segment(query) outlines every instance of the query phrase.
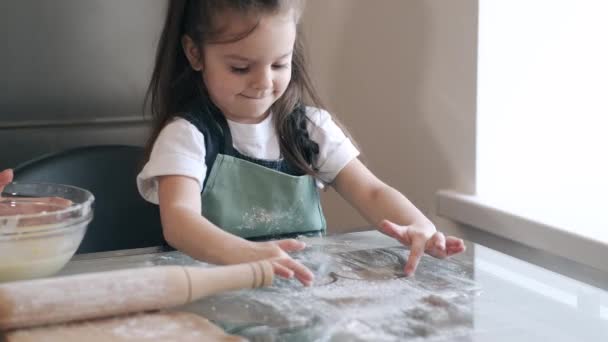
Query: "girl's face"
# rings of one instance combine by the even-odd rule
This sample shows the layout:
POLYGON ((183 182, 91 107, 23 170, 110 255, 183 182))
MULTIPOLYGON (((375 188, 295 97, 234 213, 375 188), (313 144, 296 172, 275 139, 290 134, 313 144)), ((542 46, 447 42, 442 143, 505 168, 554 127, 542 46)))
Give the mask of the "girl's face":
MULTIPOLYGON (((185 50, 193 68, 201 71, 202 77, 212 101, 223 113, 230 120, 243 123, 259 123, 268 116, 270 106, 283 95, 291 79, 291 66, 292 56, 296 35, 296 26, 294 14, 291 10, 289 13, 262 16, 256 29, 243 39, 230 43, 208 44, 204 46, 202 59, 191 58, 194 51, 188 47, 188 41, 184 41, 185 50)), ((251 23, 241 20, 234 20, 236 15, 226 15, 225 19, 232 19, 226 34, 239 34, 248 29, 251 23)))

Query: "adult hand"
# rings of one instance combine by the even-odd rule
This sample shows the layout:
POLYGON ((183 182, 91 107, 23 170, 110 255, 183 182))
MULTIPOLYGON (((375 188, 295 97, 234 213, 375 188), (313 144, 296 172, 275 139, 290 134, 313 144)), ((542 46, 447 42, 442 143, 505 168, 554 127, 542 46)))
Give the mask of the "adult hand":
POLYGON ((288 253, 302 250, 306 247, 305 243, 294 239, 286 239, 282 240, 278 240, 262 242, 255 242, 254 249, 257 256, 253 258, 257 260, 262 259, 267 259, 271 261, 276 275, 286 278, 294 277, 300 281, 304 286, 310 286, 314 279, 313 273, 304 265, 290 257, 288 253))
POLYGON ((404 245, 410 247, 410 254, 404 269, 406 277, 414 273, 422 256, 425 252, 430 255, 437 258, 442 259, 462 252, 466 249, 463 240, 452 236, 446 236, 442 233, 437 231, 432 223, 420 224, 415 224, 408 226, 401 226, 387 220, 383 220, 378 227, 380 232, 394 238, 404 245))
POLYGON ((0 193, 2 192, 4 188, 8 183, 12 182, 13 176, 13 172, 11 169, 7 169, 0 172, 0 193))
MULTIPOLYGON (((43 211, 54 211, 63 209, 68 207, 73 204, 70 200, 58 197, 32 197, 4 198, 4 200, 0 194, 0 215, 15 215, 34 214, 43 211)), ((13 181, 13 172, 11 169, 7 169, 0 172, 0 193, 2 192, 5 186, 13 181)))

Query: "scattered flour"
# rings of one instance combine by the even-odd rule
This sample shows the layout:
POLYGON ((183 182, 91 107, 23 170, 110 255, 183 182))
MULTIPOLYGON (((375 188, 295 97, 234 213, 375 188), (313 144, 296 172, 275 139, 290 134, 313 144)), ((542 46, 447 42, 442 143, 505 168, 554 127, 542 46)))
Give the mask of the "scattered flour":
POLYGON ((473 279, 472 265, 450 260, 451 266, 439 267, 436 260, 423 257, 415 277, 404 277, 402 266, 407 257, 407 252, 400 248, 391 248, 339 253, 339 246, 331 246, 333 254, 327 253, 326 245, 320 248, 314 246, 296 255, 297 259, 308 265, 316 276, 315 284, 309 288, 303 288, 298 282, 277 278, 272 288, 232 293, 211 297, 194 304, 193 310, 218 323, 230 333, 238 334, 256 341, 394 341, 410 340, 427 341, 446 341, 455 336, 466 336, 472 332, 473 316, 473 301, 479 290, 473 279))
POLYGON ((284 227, 285 222, 289 222, 295 226, 301 225, 303 221, 300 214, 298 214, 301 207, 297 202, 288 210, 282 210, 270 211, 264 208, 258 207, 252 207, 251 210, 243 214, 242 225, 237 227, 238 229, 247 230, 253 230, 261 226, 265 227, 268 231, 269 235, 282 233, 286 227, 284 227))

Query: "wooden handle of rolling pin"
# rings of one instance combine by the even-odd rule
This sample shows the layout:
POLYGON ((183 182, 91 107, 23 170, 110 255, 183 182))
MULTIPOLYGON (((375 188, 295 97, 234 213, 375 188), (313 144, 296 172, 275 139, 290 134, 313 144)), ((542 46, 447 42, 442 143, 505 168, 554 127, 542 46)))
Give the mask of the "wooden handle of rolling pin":
POLYGON ((209 268, 174 266, 163 266, 94 273, 0 284, 0 330, 10 329, 93 318, 178 306, 218 292, 271 285, 273 278, 273 268, 269 261, 261 261, 252 263, 209 268))

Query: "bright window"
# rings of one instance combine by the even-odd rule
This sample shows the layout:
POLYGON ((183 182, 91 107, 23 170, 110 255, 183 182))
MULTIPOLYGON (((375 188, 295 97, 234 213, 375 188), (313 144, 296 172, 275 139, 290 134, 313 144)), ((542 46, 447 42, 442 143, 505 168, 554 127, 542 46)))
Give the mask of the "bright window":
POLYGON ((608 242, 608 0, 479 0, 479 46, 477 168, 477 195, 521 215, 608 242))

